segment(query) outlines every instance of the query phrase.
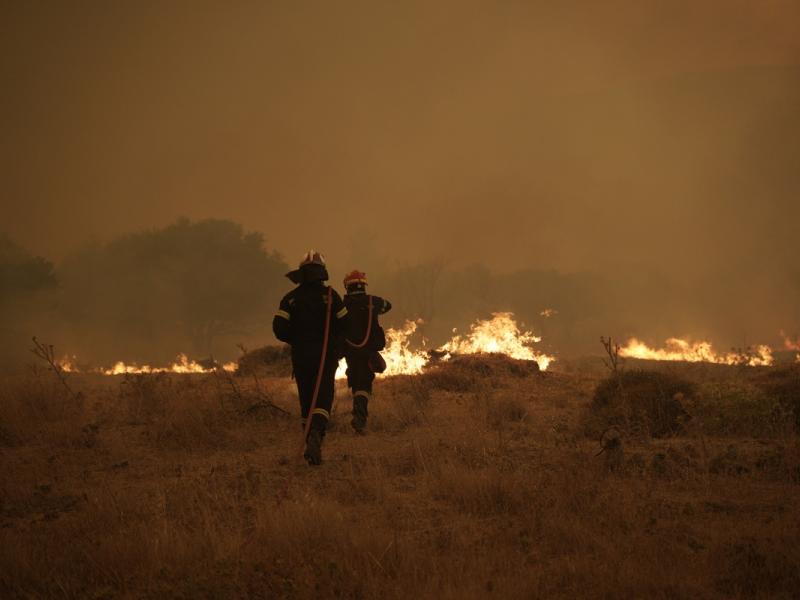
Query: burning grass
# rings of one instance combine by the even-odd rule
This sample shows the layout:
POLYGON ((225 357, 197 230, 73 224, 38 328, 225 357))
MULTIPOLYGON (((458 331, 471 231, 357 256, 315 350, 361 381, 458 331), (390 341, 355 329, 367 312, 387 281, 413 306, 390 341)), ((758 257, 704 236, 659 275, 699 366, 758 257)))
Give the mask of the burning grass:
POLYGON ((618 469, 610 469, 594 438, 584 436, 584 417, 596 398, 615 393, 592 371, 532 373, 525 364, 490 356, 455 359, 420 376, 393 377, 377 381, 368 436, 354 436, 348 428, 349 397, 340 386, 322 468, 310 469, 297 458, 299 430, 293 386, 287 378, 232 376, 232 383, 219 373, 191 375, 72 376, 75 399, 47 372, 7 379, 0 390, 0 426, 4 440, 0 460, 0 594, 4 597, 388 597, 667 597, 792 596, 797 590, 800 451, 795 431, 768 426, 767 412, 739 409, 738 388, 783 403, 769 385, 791 391, 791 380, 731 369, 710 379, 676 364, 673 378, 626 375, 626 394, 658 390, 661 398, 683 393, 682 406, 693 418, 670 438, 623 437, 618 469), (712 400, 747 423, 762 424, 755 429, 720 427, 709 404, 712 400))

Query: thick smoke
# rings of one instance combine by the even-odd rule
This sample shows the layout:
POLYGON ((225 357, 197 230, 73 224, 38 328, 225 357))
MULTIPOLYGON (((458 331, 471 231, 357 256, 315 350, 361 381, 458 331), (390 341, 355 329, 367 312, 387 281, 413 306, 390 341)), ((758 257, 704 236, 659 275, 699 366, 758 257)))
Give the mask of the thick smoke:
POLYGON ((546 9, 529 3, 326 3, 276 6, 174 5, 19 6, 4 9, 0 34, 0 74, 3 84, 3 229, 33 254, 45 256, 63 271, 89 240, 101 246, 124 234, 172 223, 179 217, 230 219, 266 236, 270 246, 292 259, 311 246, 327 252, 335 279, 356 266, 369 272, 376 291, 397 298, 395 318, 423 315, 434 339, 494 310, 513 309, 565 351, 590 351, 599 334, 635 335, 656 341, 671 334, 707 337, 724 346, 779 342, 778 330, 800 331, 800 268, 796 230, 800 215, 800 39, 795 33, 800 11, 793 2, 753 3, 709 1, 574 3, 546 9), (548 320, 538 315, 545 307, 560 311, 548 320))

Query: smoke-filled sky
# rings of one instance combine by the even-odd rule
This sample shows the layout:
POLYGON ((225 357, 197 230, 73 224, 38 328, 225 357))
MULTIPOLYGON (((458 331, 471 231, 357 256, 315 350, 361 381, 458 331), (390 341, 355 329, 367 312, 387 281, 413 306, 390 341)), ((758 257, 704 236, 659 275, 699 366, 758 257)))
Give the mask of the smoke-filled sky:
POLYGON ((348 257, 357 238, 369 238, 376 252, 403 262, 435 257, 449 264, 484 263, 492 268, 549 267, 565 270, 614 270, 619 264, 702 277, 720 270, 740 272, 744 281, 774 281, 797 274, 797 234, 800 212, 800 2, 784 0, 706 0, 579 2, 6 2, 0 10, 0 60, 3 229, 33 251, 57 260, 88 240, 168 223, 180 216, 230 218, 264 234, 292 262, 308 247, 321 248, 332 262, 348 257))

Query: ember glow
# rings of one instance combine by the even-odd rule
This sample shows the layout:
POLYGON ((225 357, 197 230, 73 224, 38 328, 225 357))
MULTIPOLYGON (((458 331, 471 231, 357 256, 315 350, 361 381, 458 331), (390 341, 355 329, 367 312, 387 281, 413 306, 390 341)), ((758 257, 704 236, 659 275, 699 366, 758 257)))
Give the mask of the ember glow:
POLYGON ((731 365, 768 366, 773 364, 772 349, 767 345, 758 345, 745 352, 737 352, 719 353, 714 350, 710 342, 690 342, 686 340, 677 338, 670 338, 666 340, 664 348, 656 349, 650 347, 636 338, 632 338, 627 342, 626 346, 620 349, 620 356, 645 360, 666 361, 703 362, 731 365))

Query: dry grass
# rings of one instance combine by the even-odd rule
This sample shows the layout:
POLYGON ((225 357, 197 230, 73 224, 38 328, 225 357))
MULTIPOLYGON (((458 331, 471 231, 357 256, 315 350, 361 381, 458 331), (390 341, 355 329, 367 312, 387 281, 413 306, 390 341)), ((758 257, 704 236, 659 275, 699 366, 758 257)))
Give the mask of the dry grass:
POLYGON ((800 451, 791 411, 767 411, 763 406, 788 406, 755 375, 732 368, 711 381, 690 369, 680 373, 698 387, 685 408, 693 416, 683 433, 669 438, 623 437, 619 449, 598 455, 598 440, 584 435, 586 415, 602 373, 573 367, 570 372, 530 374, 493 359, 453 365, 422 377, 401 377, 377 382, 367 437, 350 433, 347 390, 337 390, 336 411, 320 468, 309 468, 298 459, 299 428, 292 382, 284 378, 227 380, 216 376, 71 377, 71 383, 82 395, 75 401, 44 371, 4 380, 0 395, 0 593, 3 597, 132 598, 149 597, 424 598, 637 597, 795 597, 800 569, 800 451), (293 413, 291 417, 271 408, 269 402, 293 413))

